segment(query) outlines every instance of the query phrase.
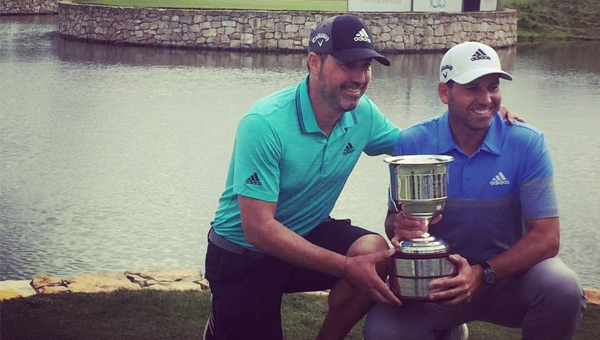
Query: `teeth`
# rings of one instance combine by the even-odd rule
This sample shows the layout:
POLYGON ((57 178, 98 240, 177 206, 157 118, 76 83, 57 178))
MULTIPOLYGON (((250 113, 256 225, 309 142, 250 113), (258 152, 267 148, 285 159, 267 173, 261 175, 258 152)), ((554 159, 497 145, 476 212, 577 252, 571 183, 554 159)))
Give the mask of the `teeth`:
POLYGON ((481 115, 485 115, 490 111, 487 109, 475 109, 473 110, 476 114, 481 115))

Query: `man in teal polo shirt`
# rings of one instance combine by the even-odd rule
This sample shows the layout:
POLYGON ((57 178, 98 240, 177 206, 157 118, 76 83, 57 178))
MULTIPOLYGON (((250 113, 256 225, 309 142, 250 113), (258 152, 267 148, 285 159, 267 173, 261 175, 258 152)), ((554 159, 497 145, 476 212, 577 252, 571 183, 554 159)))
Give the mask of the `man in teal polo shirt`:
POLYGON ((393 253, 383 237, 351 225, 349 220, 332 220, 329 215, 348 177, 362 152, 372 155, 390 154, 399 135, 399 129, 384 117, 375 104, 364 94, 371 77, 371 64, 374 59, 388 67, 389 61, 373 49, 373 37, 368 28, 355 16, 341 15, 320 23, 311 35, 307 63, 309 74, 300 84, 279 91, 257 102, 239 124, 225 190, 220 199, 218 210, 212 224, 206 258, 206 277, 210 282, 212 295, 210 316, 205 335, 206 339, 282 339, 280 312, 283 293, 330 289, 328 314, 318 335, 319 339, 342 339, 375 301, 394 304, 400 303, 381 278, 387 274, 387 260, 393 253))
MULTIPOLYGON (((403 131, 394 152, 399 155, 424 154, 451 155, 455 160, 448 165, 448 198, 441 221, 431 226, 428 231, 447 242, 451 250, 459 254, 449 257, 459 270, 456 277, 435 280, 430 283, 430 302, 406 303, 402 306, 377 305, 369 312, 363 332, 367 340, 448 339, 448 329, 455 334, 462 329, 458 325, 475 320, 491 322, 509 327, 521 327, 524 340, 565 340, 571 338, 580 325, 585 302, 577 275, 557 257, 560 242, 558 209, 553 182, 553 167, 543 134, 527 124, 508 125, 497 113, 501 103, 500 79, 512 80, 512 76, 502 70, 498 56, 491 47, 475 42, 465 42, 450 49, 444 56, 440 65, 439 97, 448 107, 447 113, 420 123, 403 131)), ((392 243, 417 237, 426 231, 426 225, 390 210, 386 222, 386 229, 392 243)))

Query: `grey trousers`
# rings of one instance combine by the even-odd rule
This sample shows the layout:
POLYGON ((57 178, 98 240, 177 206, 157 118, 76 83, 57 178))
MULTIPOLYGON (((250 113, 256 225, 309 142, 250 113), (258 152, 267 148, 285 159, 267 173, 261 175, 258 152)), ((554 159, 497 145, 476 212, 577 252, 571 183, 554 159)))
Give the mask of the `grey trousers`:
POLYGON ((439 331, 450 329, 469 321, 484 321, 509 327, 521 327, 524 340, 563 340, 570 339, 579 327, 586 304, 585 297, 576 274, 558 258, 551 258, 539 263, 521 275, 501 280, 493 286, 482 286, 471 302, 452 307, 432 302, 405 302, 402 307, 383 304, 377 304, 369 312, 362 332, 366 340, 435 339, 439 331))

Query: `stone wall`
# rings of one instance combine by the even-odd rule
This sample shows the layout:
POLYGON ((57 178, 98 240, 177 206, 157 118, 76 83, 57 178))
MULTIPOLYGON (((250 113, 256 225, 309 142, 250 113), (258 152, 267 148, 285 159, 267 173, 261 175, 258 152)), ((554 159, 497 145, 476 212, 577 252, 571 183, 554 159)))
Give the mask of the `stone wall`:
MULTIPOLYGON (((141 9, 101 6, 84 6, 61 0, 59 4, 59 34, 65 37, 118 43, 234 50, 292 51, 303 51, 307 48, 310 33, 323 19, 340 13, 292 11, 252 11, 169 9, 147 8, 141 9)), ((371 29, 374 36, 376 49, 387 52, 433 51, 447 49, 463 41, 474 40, 496 47, 512 46, 517 43, 517 13, 512 10, 495 12, 435 13, 356 13, 371 29)))
POLYGON ((58 12, 58 0, 0 0, 0 14, 50 14, 54 14, 58 12))

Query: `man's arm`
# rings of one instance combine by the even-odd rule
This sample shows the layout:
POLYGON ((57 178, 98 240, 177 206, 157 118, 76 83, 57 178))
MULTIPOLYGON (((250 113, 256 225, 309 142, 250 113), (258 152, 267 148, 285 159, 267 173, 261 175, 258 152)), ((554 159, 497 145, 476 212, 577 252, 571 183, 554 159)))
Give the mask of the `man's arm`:
POLYGON ((346 257, 313 244, 309 242, 283 225, 275 219, 276 204, 242 196, 238 196, 243 230, 249 243, 273 256, 298 266, 325 273, 345 279, 368 294, 375 302, 400 304, 400 302, 378 275, 375 268, 376 263, 390 257, 395 252, 391 250, 377 253, 352 257, 346 257))
MULTIPOLYGON (((488 262, 495 271, 498 279, 509 277, 522 273, 541 261, 554 256, 558 253, 560 240, 559 217, 549 218, 530 220, 526 222, 529 232, 513 246, 488 262)), ((430 298, 434 300, 451 298, 446 304, 455 305, 470 301, 475 293, 483 283, 482 279, 483 273, 482 268, 478 265, 469 265, 465 259, 460 256, 452 255, 451 260, 459 267, 459 273, 456 277, 439 279, 429 284, 432 290, 439 289, 443 291, 431 294, 430 298)))
MULTIPOLYGON (((498 279, 519 274, 527 270, 536 264, 548 258, 553 257, 558 254, 560 242, 560 228, 559 217, 549 218, 531 220, 526 222, 529 232, 513 246, 503 253, 496 257, 488 261, 496 273, 498 279)), ((481 273, 480 267, 479 272, 481 273)))

